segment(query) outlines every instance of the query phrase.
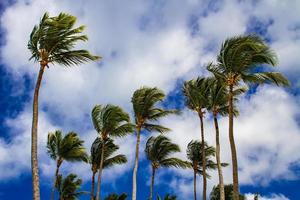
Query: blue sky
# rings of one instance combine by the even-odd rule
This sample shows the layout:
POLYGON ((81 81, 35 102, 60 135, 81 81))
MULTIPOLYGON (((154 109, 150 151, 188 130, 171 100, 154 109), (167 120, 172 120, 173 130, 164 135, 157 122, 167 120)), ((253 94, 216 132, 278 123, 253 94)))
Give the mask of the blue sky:
MULTIPOLYGON (((96 104, 114 103, 121 106, 132 115, 130 100, 133 91, 143 85, 156 86, 164 90, 168 96, 161 106, 182 109, 183 115, 169 117, 159 122, 173 129, 168 136, 181 147, 182 151, 176 155, 185 160, 185 152, 188 141, 199 138, 199 124, 196 116, 184 107, 180 89, 183 81, 199 76, 209 75, 204 66, 215 58, 222 42, 228 37, 248 33, 256 33, 265 39, 276 53, 279 59, 278 70, 285 74, 292 82, 291 88, 286 89, 273 86, 265 86, 254 88, 239 100, 241 114, 235 123, 235 131, 239 160, 241 189, 251 200, 251 194, 260 192, 263 200, 299 200, 300 170, 300 99, 299 95, 300 83, 299 55, 300 51, 300 2, 296 0, 287 1, 273 0, 255 0, 251 1, 235 0, 211 1, 207 0, 167 1, 160 0, 150 1, 110 1, 86 0, 70 1, 46 0, 5 0, 0 2, 0 18, 1 22, 0 37, 0 72, 1 76, 0 95, 0 200, 23 199, 31 199, 30 146, 31 108, 32 95, 38 67, 36 63, 29 62, 30 53, 27 49, 27 42, 31 30, 46 10, 53 16, 61 12, 68 12, 78 17, 78 24, 86 24, 89 41, 78 46, 88 49, 95 54, 103 56, 103 60, 98 63, 90 63, 68 69, 55 65, 46 70, 40 94, 39 143, 41 183, 41 191, 43 199, 49 199, 55 165, 46 154, 45 144, 47 133, 59 129, 65 132, 76 131, 86 142, 87 149, 97 135, 92 126, 90 118, 91 109, 96 104)), ((128 164, 104 171, 103 195, 113 192, 125 192, 130 194, 135 140, 134 135, 116 141, 120 146, 120 151, 128 157, 128 164)), ((155 194, 175 193, 180 199, 192 199, 192 175, 189 170, 161 169, 156 176, 155 194)), ((145 199, 149 190, 150 169, 143 152, 145 140, 151 135, 147 132, 142 136, 141 155, 138 179, 138 199, 145 199)), ((89 190, 91 173, 89 166, 79 163, 64 163, 61 170, 65 174, 76 172, 84 181, 83 190, 89 190)), ((227 119, 220 119, 220 125, 222 144, 222 159, 230 164, 230 153, 227 135, 227 119)), ((208 143, 214 144, 213 128, 210 116, 206 116, 205 125, 208 143)), ((208 183, 209 191, 217 182, 217 172, 211 172, 212 178, 208 183)), ((226 167, 224 174, 226 184, 231 181, 231 167, 226 167)), ((199 188, 202 181, 198 178, 199 188)))

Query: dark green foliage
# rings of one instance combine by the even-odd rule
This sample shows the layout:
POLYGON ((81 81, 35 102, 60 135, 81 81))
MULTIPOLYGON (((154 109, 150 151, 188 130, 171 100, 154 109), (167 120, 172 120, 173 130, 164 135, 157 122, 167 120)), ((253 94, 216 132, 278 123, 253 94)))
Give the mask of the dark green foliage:
MULTIPOLYGON (((227 185, 224 186, 225 194, 225 200, 233 200, 233 196, 232 198, 233 192, 233 185, 231 184, 227 185)), ((214 186, 210 194, 210 200, 220 200, 220 196, 219 185, 218 186, 214 186)), ((239 200, 246 200, 245 196, 241 194, 240 193, 239 200)))
POLYGON ((105 196, 105 200, 126 200, 128 195, 125 193, 120 194, 122 195, 115 194, 117 193, 113 193, 111 194, 106 197, 105 196))
MULTIPOLYGON (((177 196, 175 195, 166 194, 163 200, 176 200, 177 198, 177 196)), ((160 196, 158 194, 157 199, 158 200, 162 200, 160 196)))

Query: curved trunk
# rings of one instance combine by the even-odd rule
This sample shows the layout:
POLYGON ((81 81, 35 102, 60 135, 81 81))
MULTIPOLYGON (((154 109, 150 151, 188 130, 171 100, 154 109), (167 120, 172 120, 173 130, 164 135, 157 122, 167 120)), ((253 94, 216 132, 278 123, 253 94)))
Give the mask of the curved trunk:
POLYGON ((218 171, 219 181, 220 196, 220 200, 225 200, 225 198, 224 183, 223 178, 222 169, 220 155, 220 150, 219 133, 219 129, 217 117, 218 116, 214 115, 214 122, 216 133, 216 158, 218 171))
POLYGON ((38 161, 38 157, 37 153, 38 149, 38 135, 37 131, 38 127, 38 101, 39 91, 44 71, 45 67, 45 65, 41 65, 40 68, 37 80, 35 87, 33 102, 33 113, 32 124, 31 135, 32 133, 31 140, 31 161, 32 175, 33 195, 33 199, 36 200, 40 200, 39 176, 38 161))
POLYGON ((98 172, 98 178, 97 187, 96 200, 100 200, 100 194, 101 186, 101 182, 102 170, 103 166, 104 154, 105 142, 103 141, 102 149, 101 151, 101 155, 100 164, 98 172))
POLYGON ((197 200, 197 196, 196 187, 196 170, 194 170, 194 200, 197 200))
POLYGON ((202 144, 201 148, 202 152, 202 162, 203 178, 203 198, 201 199, 206 200, 206 189, 207 185, 206 174, 206 166, 205 147, 204 130, 203 119, 203 115, 201 114, 199 114, 201 130, 201 138, 202 144))
POLYGON ((152 167, 152 176, 151 180, 150 191, 149 200, 152 200, 153 196, 153 191, 154 183, 155 173, 155 169, 156 168, 152 167))
POLYGON ((137 173, 138 167, 139 155, 139 151, 140 137, 140 133, 141 129, 139 126, 137 129, 137 138, 136 145, 135 160, 133 174, 133 178, 132 182, 133 180, 132 191, 132 200, 136 200, 136 194, 137 190, 136 183, 137 173))
POLYGON ((93 172, 91 173, 93 173, 92 176, 91 190, 91 200, 94 200, 94 192, 95 178, 95 174, 97 173, 93 172))
POLYGON ((57 165, 55 174, 55 178, 51 193, 51 200, 54 200, 55 194, 55 188, 59 172, 59 169, 62 162, 62 160, 58 159, 57 161, 57 165))
POLYGON ((229 87, 229 136, 231 151, 232 161, 233 179, 233 200, 239 200, 239 188, 238 173, 238 169, 237 156, 234 138, 233 131, 233 87, 231 84, 229 87))

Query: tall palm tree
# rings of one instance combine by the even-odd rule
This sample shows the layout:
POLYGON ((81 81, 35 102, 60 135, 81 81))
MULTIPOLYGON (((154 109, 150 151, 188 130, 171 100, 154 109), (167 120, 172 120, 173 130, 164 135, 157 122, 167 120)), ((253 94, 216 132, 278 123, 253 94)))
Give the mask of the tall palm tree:
POLYGON ((106 140, 110 137, 122 137, 127 135, 133 132, 133 126, 130 122, 130 118, 128 114, 123 109, 118 106, 109 104, 104 106, 98 105, 95 106, 92 111, 92 119, 95 129, 99 135, 102 140, 104 141, 103 146, 101 149, 100 163, 99 164, 98 174, 97 189, 96 200, 100 200, 101 182, 101 178, 103 166, 104 159, 105 145, 106 140))
MULTIPOLYGON (((188 144, 187 149, 187 157, 190 162, 189 163, 189 164, 193 170, 194 174, 194 200, 198 199, 197 198, 196 185, 197 174, 201 175, 203 173, 203 169, 202 146, 202 142, 200 142, 196 140, 197 141, 192 141, 188 144)), ((215 154, 215 148, 211 146, 208 146, 205 142, 205 158, 206 164, 205 168, 209 170, 214 170, 217 168, 217 164, 211 159, 215 154)), ((227 164, 225 163, 221 163, 221 166, 227 166, 227 164)), ((208 173, 207 175, 208 179, 210 177, 208 173)))
POLYGON ((45 67, 49 68, 49 64, 58 64, 64 66, 78 65, 85 62, 100 59, 100 57, 92 55, 87 50, 72 50, 78 41, 87 41, 87 36, 82 34, 84 30, 84 26, 74 27, 76 21, 76 17, 65 13, 61 13, 55 17, 49 17, 48 13, 45 13, 40 21, 40 23, 34 27, 30 35, 30 38, 28 44, 28 48, 31 52, 32 56, 29 60, 33 59, 40 64, 40 67, 37 80, 35 87, 33 101, 33 112, 32 127, 31 131, 32 135, 31 148, 32 181, 33 187, 33 200, 40 200, 39 178, 38 161, 37 153, 38 145, 37 143, 38 139, 38 135, 37 131, 38 127, 38 103, 39 91, 45 67))
POLYGON ((63 161, 68 161, 72 162, 77 161, 81 161, 88 162, 88 156, 85 149, 83 145, 84 141, 79 138, 77 134, 78 133, 70 132, 67 135, 63 136, 61 131, 57 130, 53 133, 49 133, 48 135, 47 146, 47 152, 52 159, 57 161, 56 162, 56 167, 55 178, 51 194, 51 200, 54 200, 55 191, 55 187, 57 180, 59 172, 59 169, 63 161))
POLYGON ((103 168, 104 169, 106 169, 118 164, 123 164, 127 162, 126 156, 122 154, 117 154, 119 155, 112 156, 119 148, 120 147, 114 144, 112 139, 108 138, 108 139, 104 141, 99 137, 97 138, 96 138, 91 147, 91 156, 90 160, 92 167, 91 166, 92 172, 92 181, 91 196, 91 200, 95 200, 94 193, 94 185, 95 175, 97 172, 100 166, 101 158, 101 154, 103 146, 105 147, 104 151, 103 168), (105 145, 103 145, 103 142, 105 142, 105 145))
POLYGON ((229 136, 232 159, 233 181, 234 200, 238 200, 239 196, 238 166, 233 130, 233 116, 234 118, 233 105, 234 89, 244 83, 248 84, 251 83, 257 84, 270 83, 274 83, 279 86, 288 86, 289 82, 280 72, 270 72, 265 70, 264 65, 276 66, 277 59, 275 54, 263 40, 259 36, 253 35, 246 35, 244 36, 238 36, 227 39, 223 44, 217 58, 217 64, 208 66, 208 70, 212 72, 215 77, 226 84, 229 95, 228 99, 229 127, 229 136))
POLYGON ((128 195, 125 193, 120 194, 122 195, 115 194, 117 193, 113 193, 111 194, 106 197, 105 196, 105 200, 126 200, 128 195))
MULTIPOLYGON (((218 121, 218 116, 227 116, 228 114, 228 93, 226 89, 226 85, 216 79, 215 79, 211 81, 211 83, 209 92, 208 105, 207 110, 211 112, 213 116, 216 134, 216 159, 218 172, 219 180, 219 184, 220 200, 225 200, 225 196, 224 185, 222 169, 221 163, 220 152, 219 128, 218 121)), ((234 99, 237 99, 236 96, 244 92, 245 92, 245 88, 240 87, 242 88, 235 89, 234 94, 235 95, 234 99)), ((238 113, 237 109, 235 107, 234 112, 236 116, 238 113)))
POLYGON ((205 153, 204 149, 205 149, 204 143, 205 139, 204 128, 204 121, 203 123, 204 118, 205 110, 208 104, 208 98, 211 79, 212 78, 202 78, 198 77, 200 78, 195 79, 185 82, 183 88, 183 92, 185 96, 186 102, 187 107, 192 110, 196 112, 198 114, 200 121, 201 138, 202 144, 202 159, 203 174, 202 172, 203 180, 203 200, 206 200, 206 190, 207 186, 206 173, 206 166, 205 153))
POLYGON ((146 87, 142 87, 134 92, 132 99, 135 121, 135 129, 137 137, 136 138, 136 147, 134 167, 133 172, 132 195, 132 200, 136 200, 136 193, 137 189, 136 185, 136 180, 138 167, 139 155, 140 135, 142 130, 152 131, 156 131, 162 133, 170 131, 170 129, 160 125, 154 123, 157 121, 157 120, 170 114, 179 113, 175 110, 168 110, 156 107, 156 104, 162 101, 165 97, 164 92, 155 87, 153 88, 146 87))
POLYGON ((80 187, 82 183, 82 180, 76 177, 78 176, 74 174, 70 174, 65 178, 63 180, 62 175, 58 175, 56 186, 59 192, 59 200, 77 200, 79 196, 83 195, 88 193, 84 191, 77 191, 80 187))
POLYGON ((152 200, 154 183, 155 173, 160 167, 168 167, 185 168, 190 167, 189 163, 180 159, 173 157, 169 157, 173 154, 177 152, 180 152, 180 149, 178 145, 171 142, 170 139, 162 135, 160 135, 156 137, 153 136, 149 138, 146 144, 145 151, 147 158, 151 163, 152 169, 152 176, 151 180, 150 189, 149 200, 152 200))

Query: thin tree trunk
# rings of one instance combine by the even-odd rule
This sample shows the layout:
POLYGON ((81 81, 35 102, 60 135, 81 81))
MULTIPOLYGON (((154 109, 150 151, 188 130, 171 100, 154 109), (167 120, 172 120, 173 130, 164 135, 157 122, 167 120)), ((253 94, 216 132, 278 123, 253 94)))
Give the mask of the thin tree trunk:
POLYGON ((96 200, 100 200, 101 196, 100 198, 101 182, 102 170, 103 166, 104 154, 105 143, 103 140, 103 143, 101 153, 101 157, 100 164, 98 172, 98 178, 97 187, 96 200))
POLYGON ((202 172, 203 176, 203 198, 201 199, 206 200, 206 190, 207 186, 206 173, 206 164, 205 147, 204 130, 203 115, 201 114, 199 114, 201 130, 201 135, 202 145, 201 150, 202 148, 202 166, 203 174, 202 172))
POLYGON ((219 129, 217 117, 214 113, 214 121, 216 133, 216 158, 218 171, 219 179, 220 198, 220 200, 225 200, 225 198, 224 183, 223 178, 222 169, 220 155, 220 148, 219 133, 219 129))
POLYGON ((37 80, 35 87, 33 102, 33 113, 32 124, 31 135, 32 133, 31 140, 31 161, 32 175, 33 195, 33 199, 36 200, 40 200, 40 194, 39 179, 38 158, 38 135, 37 131, 38 127, 38 103, 39 91, 45 67, 45 65, 41 65, 40 68, 37 80))
POLYGON ((91 200, 94 200, 94 192, 95 178, 95 174, 97 173, 93 172, 92 177, 91 191, 91 200))
POLYGON ((152 176, 151 180, 150 191, 149 200, 152 200, 153 196, 154 181, 155 175, 155 169, 152 165, 152 176))
POLYGON ((233 129, 233 87, 232 84, 229 88, 230 92, 229 90, 229 137, 231 150, 232 160, 233 179, 233 200, 239 200, 239 188, 238 173, 238 169, 237 156, 234 138, 233 129))
POLYGON ((197 196, 196 187, 196 170, 194 170, 194 200, 197 200, 197 196))
POLYGON ((132 191, 132 200, 136 200, 137 186, 137 182, 136 184, 138 166, 139 158, 139 152, 140 136, 140 132, 141 128, 139 126, 137 129, 137 138, 136 145, 135 160, 133 174, 133 178, 132 182, 133 180, 132 191))
POLYGON ((62 162, 59 158, 57 161, 56 171, 55 174, 55 178, 52 189, 51 194, 51 200, 54 200, 55 196, 55 188, 59 172, 59 169, 62 162))

